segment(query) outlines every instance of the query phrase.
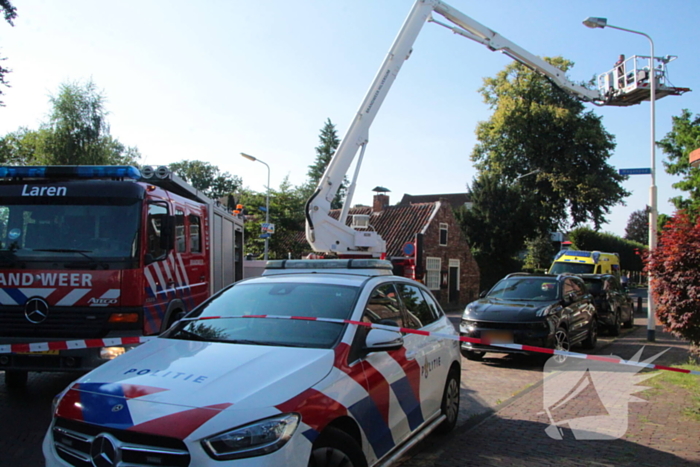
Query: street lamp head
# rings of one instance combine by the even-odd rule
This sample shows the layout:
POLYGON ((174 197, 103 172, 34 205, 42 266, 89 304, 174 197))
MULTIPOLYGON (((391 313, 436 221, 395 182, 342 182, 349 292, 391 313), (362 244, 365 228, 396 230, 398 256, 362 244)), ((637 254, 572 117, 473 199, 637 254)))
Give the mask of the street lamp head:
POLYGON ((587 19, 583 21, 584 25, 590 28, 605 28, 607 25, 607 19, 605 18, 593 17, 588 17, 587 19))
POLYGON ((252 161, 257 161, 257 159, 253 156, 241 152, 240 155, 245 158, 252 161))

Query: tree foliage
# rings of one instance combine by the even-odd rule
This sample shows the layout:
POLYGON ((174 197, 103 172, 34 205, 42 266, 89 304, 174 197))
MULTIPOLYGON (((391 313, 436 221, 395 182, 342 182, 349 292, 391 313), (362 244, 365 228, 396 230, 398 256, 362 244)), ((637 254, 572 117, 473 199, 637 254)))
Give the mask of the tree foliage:
POLYGON ((667 224, 660 236, 658 245, 650 256, 647 269, 652 278, 653 293, 658 305, 656 310, 657 316, 668 331, 695 344, 700 345, 700 277, 699 271, 700 259, 700 223, 695 223, 687 213, 679 210, 667 224))
MULTIPOLYGON (((17 15, 16 7, 13 6, 9 0, 0 0, 0 7, 3 11, 4 19, 12 26, 14 26, 14 20, 17 15)), ((12 71, 10 69, 3 67, 0 63, 0 86, 10 87, 6 79, 6 75, 12 71)), ((3 57, 0 57, 0 62, 1 62, 7 59, 3 57)), ((0 100, 0 106, 4 106, 3 100, 0 100)), ((4 93, 0 87, 0 97, 4 93)))
POLYGON ((506 184, 501 177, 489 172, 482 172, 472 183, 468 190, 472 205, 471 209, 459 208, 455 214, 480 269, 482 290, 489 288, 506 274, 520 270, 520 262, 513 259, 521 249, 525 240, 534 229, 533 219, 523 205, 523 198, 520 186, 506 184))
POLYGON ((644 267, 642 257, 646 249, 644 244, 624 239, 609 233, 601 233, 593 230, 587 227, 581 227, 571 231, 568 235, 573 245, 574 249, 586 251, 599 251, 619 254, 620 258, 621 269, 629 271, 642 271, 644 267))
POLYGON ((57 95, 49 97, 52 107, 48 121, 37 130, 21 128, 0 138, 0 162, 16 164, 64 165, 137 165, 141 156, 137 148, 126 146, 110 135, 110 130, 106 118, 105 99, 91 80, 85 84, 75 83, 62 84, 57 95))
POLYGON ((217 200, 228 195, 234 194, 242 185, 242 180, 239 176, 231 174, 227 172, 221 172, 218 167, 207 162, 196 160, 183 160, 183 161, 172 163, 168 165, 169 169, 209 197, 217 200))
MULTIPOLYGON (((518 182, 527 194, 529 210, 536 221, 538 231, 543 235, 569 224, 574 226, 590 221, 598 228, 607 221, 606 215, 629 194, 619 183, 624 180, 607 162, 615 146, 614 137, 605 130, 600 117, 585 109, 583 104, 564 92, 541 75, 518 63, 511 63, 494 78, 486 78, 480 90, 486 102, 494 111, 490 119, 479 123, 476 131, 478 142, 471 156, 478 170, 491 172, 507 180, 516 181, 517 177, 537 170, 536 176, 521 177, 518 182)), ((574 63, 559 57, 545 59, 566 72, 574 63)))
MULTIPOLYGON (((315 148, 316 154, 315 164, 309 165, 307 175, 308 179, 306 187, 303 187, 308 197, 312 194, 318 184, 340 143, 335 126, 328 118, 323 127, 319 136, 320 145, 315 148)), ((349 183, 346 176, 343 181, 331 205, 331 209, 337 209, 341 208, 349 183)))
POLYGON ((524 268, 535 270, 545 270, 549 269, 557 250, 549 236, 541 236, 526 241, 527 254, 525 259, 524 268))
MULTIPOLYGON (((292 186, 287 176, 279 186, 279 189, 270 189, 270 210, 269 214, 270 222, 275 224, 275 231, 268 240, 268 259, 287 259, 290 254, 292 258, 299 258, 303 252, 304 243, 299 241, 299 237, 304 227, 304 207, 306 199, 303 195, 301 190, 292 186)), ((265 213, 258 208, 265 205, 266 193, 257 193, 247 189, 242 189, 240 195, 240 202, 245 206, 246 220, 245 224, 246 252, 254 257, 262 259, 264 251, 264 239, 260 239, 261 225, 265 220, 265 213)))
POLYGON ((649 238, 649 218, 650 208, 648 205, 645 209, 634 211, 630 216, 625 231, 625 239, 637 242, 641 244, 647 243, 649 238))
POLYGON ((697 218, 700 213, 700 168, 692 168, 689 163, 689 155, 691 151, 700 148, 700 115, 693 116, 689 110, 684 109, 681 115, 672 119, 672 129, 658 144, 669 160, 663 162, 667 173, 682 177, 681 181, 674 183, 673 187, 689 193, 687 197, 680 196, 671 199, 676 208, 684 210, 693 219, 697 218))

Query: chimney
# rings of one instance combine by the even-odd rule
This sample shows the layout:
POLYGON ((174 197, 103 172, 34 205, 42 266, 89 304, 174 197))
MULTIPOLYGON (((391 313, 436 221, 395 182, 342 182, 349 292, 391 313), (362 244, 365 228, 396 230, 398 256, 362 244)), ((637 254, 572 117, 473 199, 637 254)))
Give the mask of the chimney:
POLYGON ((389 205, 390 200, 388 195, 382 193, 378 193, 374 195, 372 212, 379 212, 383 211, 384 207, 389 205))
POLYGON ((379 212, 383 211, 384 207, 389 205, 389 197, 386 193, 390 192, 390 190, 380 186, 376 186, 373 190, 376 194, 374 195, 373 202, 372 212, 379 212))

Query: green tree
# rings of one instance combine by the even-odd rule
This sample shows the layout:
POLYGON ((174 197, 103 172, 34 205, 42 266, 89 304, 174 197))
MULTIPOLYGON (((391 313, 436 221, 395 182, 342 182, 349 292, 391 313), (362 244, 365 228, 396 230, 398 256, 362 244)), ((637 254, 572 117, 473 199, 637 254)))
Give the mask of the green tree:
POLYGON ((49 117, 49 122, 41 127, 46 131, 44 139, 36 155, 37 162, 46 165, 135 165, 140 157, 138 150, 124 145, 110 135, 110 130, 106 117, 108 113, 105 108, 105 97, 91 80, 84 84, 76 82, 60 84, 58 95, 49 97, 53 107, 49 117))
MULTIPOLYGON (((507 180, 515 180, 520 176, 537 170, 536 176, 522 177, 518 182, 528 194, 530 212, 536 221, 537 229, 542 236, 570 224, 575 226, 590 221, 598 228, 607 221, 606 215, 629 194, 620 184, 625 178, 607 163, 615 146, 614 137, 605 130, 600 117, 585 109, 583 104, 560 89, 541 75, 518 63, 511 63, 494 78, 486 78, 480 91, 493 112, 490 120, 479 123, 476 131, 478 142, 471 156, 479 171, 492 173, 507 180)), ((573 63, 560 57, 544 59, 565 72, 572 67, 573 63)))
POLYGON ((523 194, 520 186, 506 183, 501 177, 489 172, 482 172, 468 188, 472 205, 470 209, 462 207, 456 210, 455 214, 480 269, 481 285, 482 290, 489 288, 506 274, 520 270, 521 264, 515 257, 523 247, 526 238, 534 232, 535 228, 532 217, 523 201, 523 194))
POLYGON ((526 241, 527 254, 525 260, 524 268, 535 270, 548 270, 557 251, 549 236, 540 236, 526 241))
MULTIPOLYGON (((299 258, 303 251, 304 243, 300 240, 303 235, 304 225, 304 207, 306 199, 301 190, 292 186, 287 176, 278 189, 270 189, 270 222, 275 224, 275 231, 268 240, 268 259, 286 259, 290 255, 294 258, 299 258)), ((264 239, 260 238, 262 224, 265 220, 265 213, 258 208, 266 205, 266 193, 259 193, 243 188, 240 192, 240 201, 245 207, 245 252, 261 260, 264 253, 264 239)))
POLYGON ((128 147, 109 134, 109 126, 106 119, 108 113, 104 107, 104 98, 91 81, 83 85, 76 83, 61 84, 57 95, 50 97, 52 107, 48 122, 42 124, 38 130, 21 128, 0 138, 0 162, 19 165, 26 164, 53 165, 137 165, 141 155, 136 147, 128 147))
MULTIPOLYGON (((333 156, 340 142, 338 138, 335 126, 330 119, 327 119, 319 137, 320 145, 315 148, 316 154, 316 158, 314 164, 310 165, 307 174, 308 180, 306 185, 302 186, 307 198, 311 196, 316 188, 333 156)), ((331 205, 331 209, 337 209, 341 208, 349 183, 346 176, 344 178, 342 184, 331 205)))
MULTIPOLYGON (((9 0, 0 0, 0 8, 3 10, 4 18, 11 26, 15 26, 13 20, 17 17, 16 7, 13 6, 9 0)), ((10 73, 11 70, 0 65, 0 86, 10 87, 6 79, 6 75, 10 73)), ((4 57, 0 57, 0 62, 1 62, 7 59, 4 57)), ((3 100, 0 100, 0 106, 4 106, 3 100)), ((0 89, 0 96, 4 95, 2 89, 0 89)))
POLYGON ((22 127, 16 131, 7 134, 0 138, 0 164, 7 165, 31 165, 37 163, 38 154, 43 154, 45 151, 45 142, 49 133, 45 128, 37 131, 22 127))
POLYGON ((182 161, 169 164, 169 169, 178 175, 197 189, 201 191, 207 196, 213 199, 218 199, 234 193, 242 186, 242 179, 236 175, 232 175, 227 172, 222 173, 218 167, 206 162, 195 160, 191 161, 187 160, 182 161))
POLYGON ((649 216, 650 208, 648 205, 645 209, 634 211, 630 216, 625 231, 625 239, 634 241, 643 244, 648 243, 649 233, 649 216))
POLYGON ((689 110, 684 109, 681 115, 672 119, 672 130, 657 144, 668 157, 668 161, 663 161, 667 173, 682 177, 681 181, 674 183, 673 187, 689 193, 687 197, 680 196, 671 199, 676 208, 684 210, 693 219, 697 218, 700 213, 700 168, 691 167, 689 163, 689 153, 694 150, 700 148, 700 115, 693 116, 689 110))

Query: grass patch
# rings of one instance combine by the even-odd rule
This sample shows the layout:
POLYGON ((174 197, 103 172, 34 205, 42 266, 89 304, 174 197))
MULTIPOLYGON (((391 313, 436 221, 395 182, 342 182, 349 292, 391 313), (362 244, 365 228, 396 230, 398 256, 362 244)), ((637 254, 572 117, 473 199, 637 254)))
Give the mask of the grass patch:
MULTIPOLYGON (((690 392, 691 396, 689 406, 684 409, 683 414, 694 420, 700 421, 700 376, 668 371, 660 371, 658 375, 643 382, 643 384, 653 388, 645 391, 647 394, 655 396, 663 393, 665 388, 669 385, 673 385, 684 389, 690 392)), ((695 371, 700 371, 700 365, 692 363, 681 365, 675 365, 679 368, 695 371)))

